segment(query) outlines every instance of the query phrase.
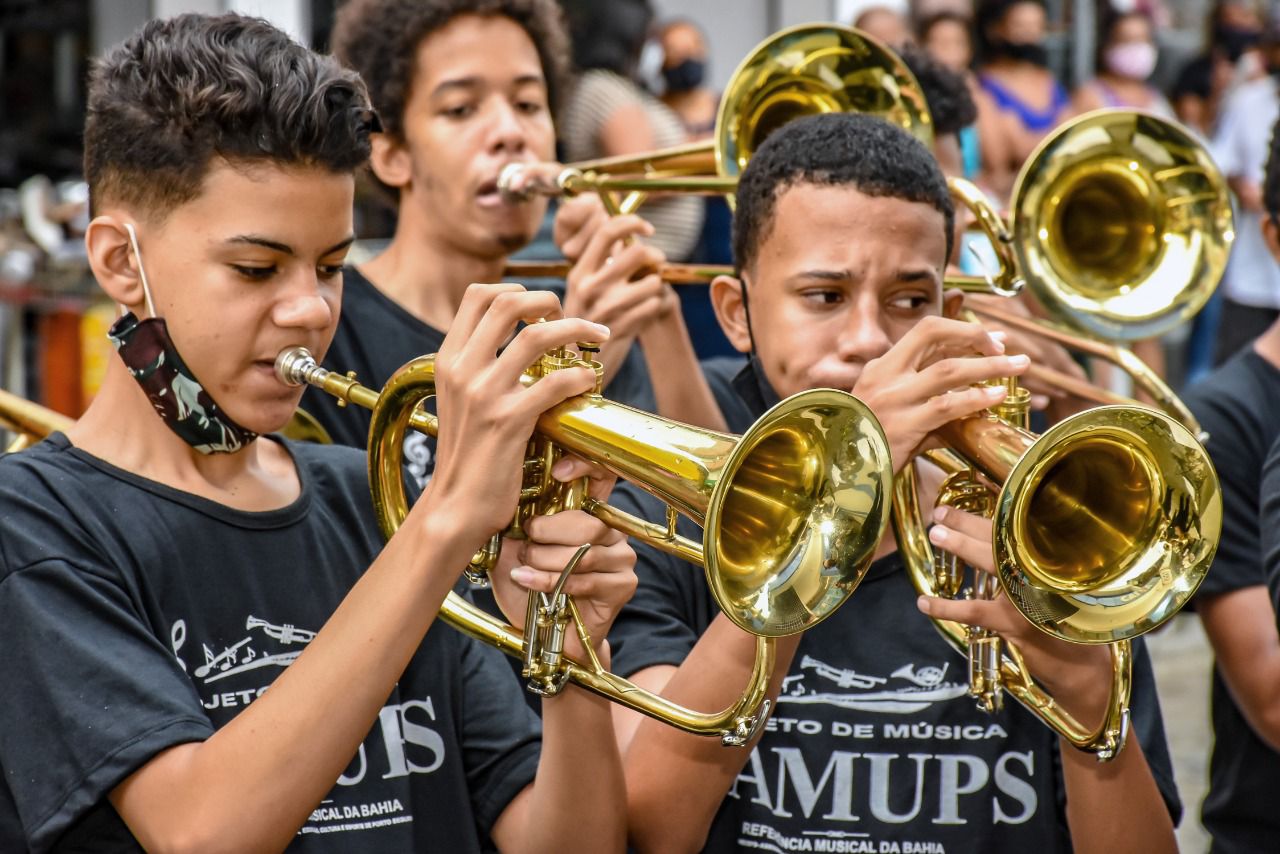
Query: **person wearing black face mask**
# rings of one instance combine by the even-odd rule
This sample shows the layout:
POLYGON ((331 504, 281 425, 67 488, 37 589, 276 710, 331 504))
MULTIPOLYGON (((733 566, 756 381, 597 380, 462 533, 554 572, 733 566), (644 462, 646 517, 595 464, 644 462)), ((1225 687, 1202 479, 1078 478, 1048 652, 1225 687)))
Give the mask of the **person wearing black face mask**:
MULTIPOLYGON (((1256 8, 1247 0, 1218 0, 1211 9, 1206 22, 1204 51, 1183 66, 1169 95, 1178 118, 1207 137, 1212 134, 1217 122, 1219 108, 1228 89, 1238 82, 1238 69, 1249 63, 1247 59, 1258 46, 1261 38, 1261 23, 1256 8)), ((1253 63, 1260 71, 1262 63, 1253 63)))
POLYGON ((662 77, 665 86, 661 100, 679 116, 691 139, 705 138, 714 131, 719 99, 718 94, 705 85, 707 49, 705 38, 696 24, 686 18, 667 21, 660 29, 658 35, 663 54, 662 77))
MULTIPOLYGON (((980 124, 1000 131, 996 135, 1008 140, 1008 169, 993 169, 993 174, 1014 175, 1041 139, 1069 113, 1069 95, 1049 70, 1047 52, 1043 44, 1046 27, 1046 11, 1040 0, 988 0, 979 7, 976 22, 981 45, 978 79, 981 88, 990 98, 986 117, 980 116, 980 124)), ((1001 195, 1008 194, 1009 186, 994 187, 1001 195)))
MULTIPOLYGON (((560 0, 570 31, 576 78, 557 123, 565 159, 570 162, 626 155, 683 144, 689 139, 683 124, 674 112, 639 85, 639 65, 654 16, 651 0, 560 0)), ((695 249, 703 221, 703 200, 690 196, 672 195, 645 203, 644 216, 656 230, 646 242, 658 248, 672 261, 686 261, 695 249)))

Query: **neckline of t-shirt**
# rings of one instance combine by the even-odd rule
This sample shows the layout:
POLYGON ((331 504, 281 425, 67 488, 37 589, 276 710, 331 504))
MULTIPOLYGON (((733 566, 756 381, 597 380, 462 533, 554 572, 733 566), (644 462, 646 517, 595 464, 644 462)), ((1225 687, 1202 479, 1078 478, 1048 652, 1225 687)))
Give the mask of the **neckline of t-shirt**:
POLYGON ((903 567, 900 551, 896 549, 888 554, 874 560, 869 567, 863 581, 875 581, 892 575, 903 567))
POLYGON ((1243 348, 1241 352, 1243 358, 1252 366, 1254 370, 1265 374, 1268 376, 1274 376, 1280 373, 1280 366, 1277 366, 1268 359, 1256 351, 1251 342, 1247 347, 1243 348))
POLYGON ((295 523, 305 516, 310 508, 313 480, 307 466, 301 462, 288 440, 275 435, 268 435, 260 438, 276 442, 282 447, 292 460, 299 479, 300 488, 298 497, 289 504, 279 508, 263 511, 240 510, 141 476, 117 466, 73 445, 63 432, 55 432, 49 436, 48 441, 56 451, 67 453, 78 460, 109 476, 134 486, 165 500, 178 504, 218 520, 238 527, 252 529, 273 529, 286 527, 295 523))
POLYGON ((356 287, 364 290, 369 297, 378 303, 412 331, 416 335, 428 334, 437 336, 443 340, 445 333, 414 315, 385 293, 356 267, 350 266, 345 269, 347 274, 354 274, 350 280, 356 287))

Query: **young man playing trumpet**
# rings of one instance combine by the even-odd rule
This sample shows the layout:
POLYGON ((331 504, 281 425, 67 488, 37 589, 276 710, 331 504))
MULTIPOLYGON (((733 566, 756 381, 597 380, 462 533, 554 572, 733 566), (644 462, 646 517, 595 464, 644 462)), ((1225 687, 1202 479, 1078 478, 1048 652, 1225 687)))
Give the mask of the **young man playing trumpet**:
MULTIPOLYGON (((637 850, 820 850, 1013 851, 1172 851, 1178 805, 1148 659, 1138 651, 1129 738, 1117 758, 1106 764, 1072 748, 1010 698, 996 715, 983 714, 968 695, 964 661, 935 633, 930 616, 990 628, 1020 648, 1032 673, 1071 715, 1091 726, 1102 718, 1112 666, 1108 649, 1067 645, 1037 631, 1006 600, 964 601, 918 598, 889 535, 865 580, 841 609, 802 636, 779 640, 774 685, 777 707, 758 742, 743 752, 662 729, 629 713, 616 712, 628 783, 630 839, 637 850)), ((741 278, 721 278, 713 286, 713 301, 728 338, 751 359, 735 384, 751 419, 779 398, 818 386, 851 390, 872 408, 884 427, 899 472, 940 425, 1001 402, 1005 390, 972 384, 1025 372, 1027 357, 1004 355, 1002 341, 976 325, 953 320, 961 294, 943 293, 941 276, 950 250, 953 210, 943 176, 925 147, 898 128, 866 115, 825 115, 796 121, 777 131, 755 154, 739 185, 733 246, 741 278)), ((682 704, 701 709, 724 708, 746 682, 755 641, 717 613, 699 572, 638 544, 639 589, 613 628, 617 672, 682 704)), ((954 509, 934 518, 933 543, 991 572, 990 523, 954 509)), ((653 514, 652 504, 628 491, 620 506, 653 514)))
MULTIPOLYGON (((622 850, 622 780, 607 703, 573 687, 544 703, 541 732, 497 652, 432 621, 471 554, 511 517, 533 421, 550 405, 594 386, 593 370, 565 368, 526 388, 517 379, 547 349, 608 336, 597 324, 562 317, 556 296, 507 285, 477 285, 466 292, 438 356, 440 454, 435 477, 385 548, 370 505, 363 453, 266 437, 289 421, 301 393, 278 380, 272 362, 283 349, 301 345, 323 357, 336 325, 352 228, 354 172, 368 157, 370 112, 360 79, 255 18, 188 16, 150 23, 94 66, 90 85, 84 156, 95 216, 85 237, 94 276, 123 314, 110 333, 118 350, 93 405, 72 429, 0 461, 0 613, 6 643, 0 662, 0 851, 266 851, 561 850, 567 837, 589 850, 622 850)), ((593 544, 567 584, 593 637, 603 637, 617 609, 634 588, 633 555, 622 537, 579 512, 534 519, 496 584, 562 568, 581 544, 593 544)), ((596 475, 580 461, 564 460, 555 476, 596 475)))
MULTIPOLYGON (((505 165, 555 160, 553 112, 566 83, 567 38, 555 0, 350 0, 339 9, 332 38, 337 58, 363 76, 384 128, 373 137, 372 174, 397 200, 396 233, 384 253, 358 268, 348 269, 343 319, 328 358, 333 369, 354 370, 365 384, 380 385, 408 359, 438 350, 470 282, 508 281, 502 272, 509 256, 532 241, 547 209, 546 198, 514 202, 498 191, 498 177, 505 165)), ((642 241, 653 229, 638 216, 608 217, 594 195, 563 204, 556 221, 556 241, 575 263, 564 290, 566 311, 609 326, 615 335, 601 353, 606 367, 606 395, 615 400, 681 417, 663 404, 672 388, 651 389, 643 358, 631 344, 642 332, 655 336, 644 354, 666 357, 683 349, 688 372, 697 368, 674 294, 655 272, 665 259, 661 252, 642 241)), ((365 445, 369 414, 320 399, 318 391, 307 396, 305 405, 342 444, 365 445)), ((431 475, 434 441, 416 434, 405 441, 410 471, 421 485, 431 475)))

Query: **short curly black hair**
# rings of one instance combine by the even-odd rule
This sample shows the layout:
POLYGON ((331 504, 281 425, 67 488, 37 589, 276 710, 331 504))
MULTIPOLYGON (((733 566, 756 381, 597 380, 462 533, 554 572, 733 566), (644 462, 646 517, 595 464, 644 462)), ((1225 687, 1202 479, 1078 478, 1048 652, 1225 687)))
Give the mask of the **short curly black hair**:
POLYGON ((553 115, 560 104, 568 73, 569 43, 561 9, 554 0, 348 0, 337 12, 331 39, 334 54, 346 65, 356 70, 364 80, 385 131, 397 139, 404 140, 404 114, 415 72, 418 46, 425 38, 461 15, 504 16, 519 24, 529 36, 539 56, 553 115))
POLYGON ((148 22, 136 34, 95 62, 90 73, 84 141, 84 169, 94 210, 106 203, 123 204, 160 219, 172 209, 198 196, 211 162, 217 157, 233 163, 271 162, 324 168, 336 173, 353 172, 368 160, 371 114, 365 88, 358 76, 330 58, 313 53, 264 20, 232 14, 213 16, 190 14, 148 22))
POLYGON ((932 118, 935 133, 941 135, 956 134, 964 128, 973 124, 977 118, 977 107, 966 79, 933 58, 925 51, 912 45, 901 47, 899 54, 919 83, 932 118))
POLYGON ((832 186, 848 186, 870 196, 889 197, 927 204, 942 213, 945 221, 947 258, 952 252, 954 210, 946 180, 935 159, 923 143, 904 130, 878 117, 853 113, 829 113, 794 120, 770 135, 753 155, 738 184, 733 229, 733 251, 737 272, 752 268, 762 241, 769 235, 777 202, 783 190, 802 183, 832 186))
POLYGON ((1266 166, 1262 193, 1264 206, 1272 220, 1280 226, 1280 121, 1272 127, 1269 156, 1266 166))

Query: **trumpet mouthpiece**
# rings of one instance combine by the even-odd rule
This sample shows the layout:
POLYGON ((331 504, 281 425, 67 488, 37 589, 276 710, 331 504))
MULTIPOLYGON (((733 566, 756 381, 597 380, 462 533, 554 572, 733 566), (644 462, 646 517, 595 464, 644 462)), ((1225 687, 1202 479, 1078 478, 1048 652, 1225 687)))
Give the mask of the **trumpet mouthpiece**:
POLYGON ((286 385, 294 387, 306 384, 308 372, 320 369, 311 353, 305 347, 297 346, 282 350, 278 355, 275 361, 275 372, 280 381, 286 385))

